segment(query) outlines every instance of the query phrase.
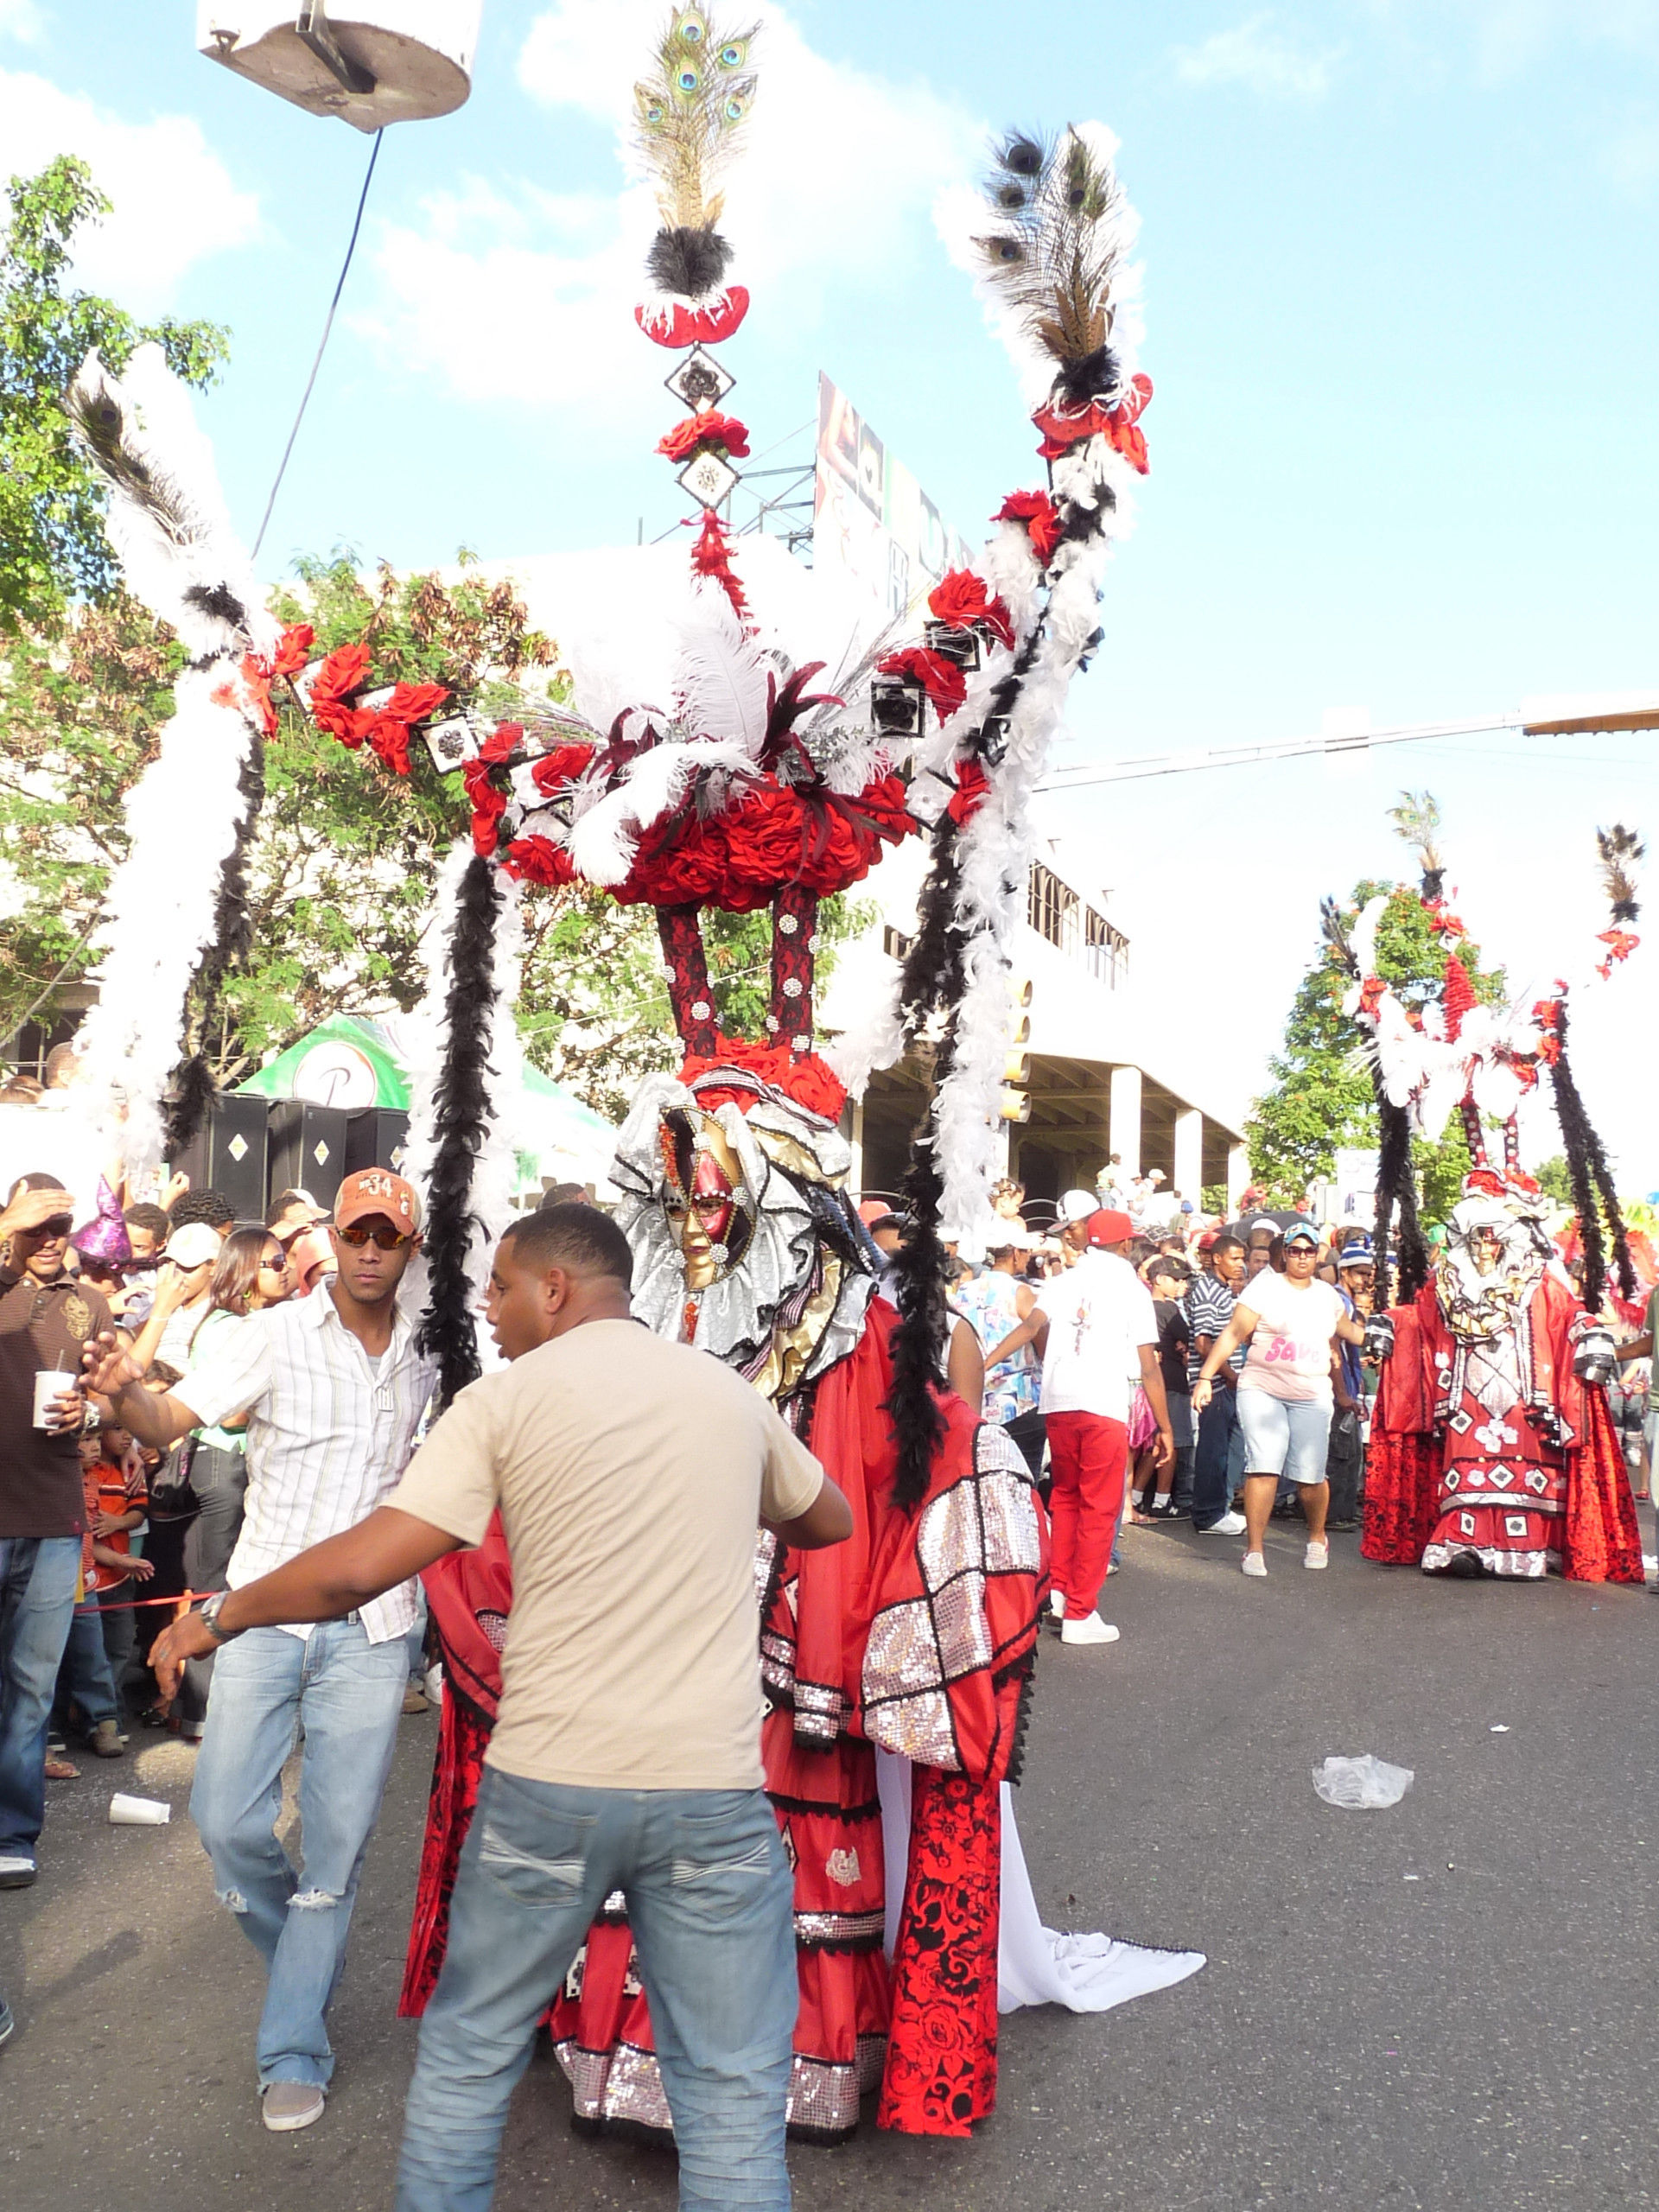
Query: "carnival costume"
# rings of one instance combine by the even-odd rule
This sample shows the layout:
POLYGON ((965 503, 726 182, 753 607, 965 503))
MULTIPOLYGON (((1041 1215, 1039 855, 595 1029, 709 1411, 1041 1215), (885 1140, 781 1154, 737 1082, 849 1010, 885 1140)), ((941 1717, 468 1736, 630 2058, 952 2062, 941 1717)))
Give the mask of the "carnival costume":
MULTIPOLYGON (((1376 932, 1387 895, 1370 903, 1350 936, 1327 903, 1325 926, 1351 978, 1344 1007, 1366 1030, 1382 1128, 1377 1220, 1378 1309, 1387 1306, 1387 1230, 1397 1207, 1400 1305, 1378 1316, 1367 1333, 1382 1372, 1367 1457, 1363 1555, 1433 1573, 1641 1583, 1644 1578, 1634 1502, 1606 1401, 1613 1343, 1600 1317, 1606 1272, 1603 1215, 1626 1297, 1633 1286, 1626 1236, 1605 1156, 1581 1104, 1566 1053, 1567 984, 1528 1010, 1481 1004, 1457 946, 1466 932, 1443 895, 1443 868, 1426 842, 1421 902, 1446 952, 1439 1001, 1411 1010, 1376 970, 1376 932), (1582 1301, 1544 1225, 1546 1203, 1536 1182, 1520 1168, 1516 1108, 1548 1069, 1574 1190, 1585 1262, 1582 1301), (1408 1147, 1412 1127, 1437 1138, 1452 1105, 1460 1111, 1471 1159, 1445 1251, 1431 1274, 1416 1221, 1408 1147), (1484 1116, 1503 1121, 1503 1166, 1488 1160, 1484 1116)), ((1637 912, 1629 868, 1642 846, 1621 827, 1599 836, 1614 912, 1597 972, 1604 980, 1638 944, 1625 925, 1637 912)))
MULTIPOLYGON (((887 632, 831 679, 761 629, 720 515, 749 446, 717 348, 746 317, 715 187, 755 96, 752 32, 726 32, 699 6, 678 5, 636 96, 636 152, 656 181, 661 213, 639 327, 679 360, 665 383, 687 412, 658 444, 700 511, 689 619, 664 703, 536 708, 491 728, 436 684, 377 685, 367 644, 310 659, 311 629, 256 635, 238 600, 211 702, 238 718, 240 759, 256 764, 279 680, 323 730, 408 777, 415 734, 466 788, 471 836, 444 861, 429 931, 406 1173, 426 1193, 427 1301, 420 1331, 448 1401, 479 1371, 473 1313, 510 1196, 519 900, 577 881, 655 909, 683 1063, 645 1085, 621 1134, 615 1171, 643 1320, 730 1363, 773 1402, 849 1496, 856 1528, 847 1545, 799 1555, 763 1539, 758 1558, 766 1777, 794 1865, 802 1998, 791 2112, 798 2130, 832 2139, 856 2124, 860 2092, 880 2078, 882 2121, 911 2131, 963 2134, 994 2103, 1000 1900, 1028 1940, 1006 1999, 1100 2008, 1192 1973, 1204 1961, 1042 1930, 1005 1811, 1046 1592, 1046 1525, 1024 1460, 941 1384, 945 1235, 971 1230, 988 1213, 1009 1009, 1009 950, 1029 872, 1029 808, 1072 677, 1099 644, 1100 580, 1147 453, 1139 419, 1152 393, 1118 308, 1133 227, 1098 125, 1071 126, 1050 144, 1016 134, 997 148, 974 251, 991 311, 1046 389, 1035 414, 1049 484, 1008 497, 981 560, 941 578, 909 638, 887 632), (812 979, 818 902, 861 880, 887 846, 920 834, 931 845, 916 938, 890 995, 823 1060, 813 1049, 812 979), (934 1046, 935 1093, 906 1185, 910 1233, 892 1271, 896 1304, 875 1295, 876 1258, 844 1188, 851 1159, 837 1126, 848 1093, 925 1036, 934 1046), (726 1037, 716 1020, 698 913, 768 907, 773 918, 770 1004, 761 1039, 726 1037)), ((447 1664, 441 1744, 403 2001, 417 2011, 436 1980, 454 1870, 493 1717, 512 1579, 499 1532, 428 1578, 447 1664)), ((611 1898, 550 2018, 581 2119, 667 2122, 621 1898, 611 1898)), ((89 370, 83 423, 118 506, 165 537, 175 523, 122 388, 89 370)), ((223 874, 191 886, 191 948, 232 958, 242 858, 258 810, 257 774, 226 784, 209 857, 223 874), (217 884, 223 931, 197 919, 217 884)), ((95 1073, 105 1109, 132 1088, 134 1065, 105 1052, 95 1073)), ((195 1075, 176 1092, 185 1128, 205 1104, 195 1075)), ((155 1039, 139 1077, 160 1108, 155 1039)))

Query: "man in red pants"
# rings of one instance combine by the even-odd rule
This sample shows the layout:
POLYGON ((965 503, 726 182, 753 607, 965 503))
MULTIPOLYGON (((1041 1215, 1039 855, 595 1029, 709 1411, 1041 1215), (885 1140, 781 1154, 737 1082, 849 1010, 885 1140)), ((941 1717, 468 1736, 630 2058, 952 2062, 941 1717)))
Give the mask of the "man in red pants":
POLYGON ((1123 1255, 1135 1231, 1128 1213, 1099 1209, 1084 1222, 1085 1248, 1076 1267, 1046 1283, 1028 1318, 986 1355, 987 1368, 1029 1342, 1039 1344, 1044 1362, 1040 1408, 1046 1417, 1051 1474, 1052 1602, 1066 1643, 1103 1644, 1117 1641, 1119 1631, 1096 1611, 1123 1505, 1131 1393, 1137 1376, 1158 1424, 1154 1463, 1160 1472, 1173 1465, 1174 1446, 1157 1352, 1157 1325, 1151 1296, 1123 1255))

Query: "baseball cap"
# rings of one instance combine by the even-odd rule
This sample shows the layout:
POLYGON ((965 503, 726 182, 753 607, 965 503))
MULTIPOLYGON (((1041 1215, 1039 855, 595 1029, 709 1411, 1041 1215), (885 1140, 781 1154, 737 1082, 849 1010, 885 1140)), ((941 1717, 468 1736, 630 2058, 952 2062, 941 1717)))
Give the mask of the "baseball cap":
POLYGON ((165 1245, 163 1256, 187 1270, 217 1261, 222 1247, 222 1241, 216 1230, 205 1222, 192 1222, 175 1230, 165 1245))
POLYGON ((1084 1222, 1097 1211, 1097 1198, 1093 1193, 1077 1187, 1064 1193, 1059 1202, 1058 1211, 1060 1220, 1068 1223, 1084 1222))
POLYGON ((1091 1211, 1087 1220, 1087 1243, 1091 1247, 1107 1247, 1128 1241, 1135 1235, 1134 1224, 1128 1213, 1116 1209, 1097 1209, 1091 1211))
POLYGON ((419 1230, 423 1211, 417 1193, 407 1179, 378 1167, 358 1172, 342 1179, 334 1199, 334 1226, 343 1230, 360 1219, 378 1214, 384 1216, 410 1235, 419 1230))
POLYGON ((1292 1243, 1305 1243, 1318 1247, 1319 1241, 1319 1231, 1314 1224, 1306 1220, 1299 1220, 1287 1226, 1282 1233, 1287 1249, 1292 1243))

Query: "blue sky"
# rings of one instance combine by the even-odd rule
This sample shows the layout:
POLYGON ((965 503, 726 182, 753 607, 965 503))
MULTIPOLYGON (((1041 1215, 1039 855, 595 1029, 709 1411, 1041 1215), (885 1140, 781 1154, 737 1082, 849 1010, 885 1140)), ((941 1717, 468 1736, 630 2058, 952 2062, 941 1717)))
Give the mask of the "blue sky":
MULTIPOLYGON (((1364 707, 1377 724, 1476 715, 1532 695, 1659 683, 1653 603, 1659 512, 1655 226, 1659 219, 1659 0, 1329 0, 1323 6, 887 4, 796 0, 774 25, 750 174, 734 185, 730 229, 756 304, 728 358, 758 450, 807 422, 820 366, 835 377, 969 537, 1009 486, 1039 480, 1014 374, 935 230, 934 200, 969 175, 991 125, 1100 117, 1121 137, 1121 173, 1141 213, 1153 473, 1108 588, 1106 649, 1077 695, 1067 761, 1314 731, 1329 709, 1364 707)), ((673 524, 672 481, 650 448, 672 411, 626 312, 639 224, 608 118, 653 10, 640 0, 487 0, 474 98, 457 117, 388 134, 345 308, 267 543, 266 566, 340 543, 404 565, 626 541, 673 524)), ((1397 864, 1382 815, 1400 781, 1433 786, 1471 928, 1521 979, 1547 981, 1596 925, 1591 830, 1618 812, 1659 834, 1654 740, 1503 738, 1391 752, 1351 776, 1309 764, 1108 788, 1067 808, 1130 923, 1141 975, 1174 993, 1203 982, 1218 907, 1245 923, 1205 1007, 1229 1097, 1253 1084, 1312 941, 1319 893, 1397 864)), ((356 133, 287 107, 194 54, 191 6, 0 0, 0 164, 29 168, 64 144, 86 151, 122 203, 86 275, 132 304, 222 319, 235 333, 232 370, 205 410, 235 514, 251 536, 305 373, 369 150, 356 133)), ((1579 1016, 1583 1077, 1633 1190, 1658 1185, 1650 951, 1579 1016)))

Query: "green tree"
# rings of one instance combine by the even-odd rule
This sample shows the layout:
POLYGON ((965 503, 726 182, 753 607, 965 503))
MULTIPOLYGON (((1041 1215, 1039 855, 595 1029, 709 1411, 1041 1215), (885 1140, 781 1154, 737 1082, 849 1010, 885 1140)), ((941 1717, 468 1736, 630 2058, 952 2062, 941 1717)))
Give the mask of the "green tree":
POLYGON ((0 235, 0 639, 27 628, 48 638, 62 631, 75 601, 105 602, 115 594, 119 578, 102 529, 103 491, 76 447, 60 399, 89 350, 95 348, 117 374, 144 341, 158 342, 175 373, 194 389, 210 385, 227 354, 228 333, 205 321, 140 322, 108 299, 68 288, 75 236, 111 210, 85 162, 67 155, 54 160, 37 177, 11 177, 6 194, 10 213, 0 235))
MULTIPOLYGON (((1349 981, 1336 950, 1323 938, 1293 1001, 1281 1051, 1269 1063, 1270 1084, 1255 1103, 1245 1129, 1254 1177, 1274 1205, 1299 1205, 1312 1181, 1333 1174, 1336 1149, 1374 1146, 1378 1140, 1374 1092, 1362 1055, 1364 1033, 1340 1010, 1349 981)), ((1389 893, 1376 936, 1376 968, 1408 1008, 1417 1010, 1440 994, 1448 953, 1414 890, 1367 880, 1358 884, 1341 915, 1344 928, 1351 929, 1361 906, 1376 895, 1389 893)), ((1456 1116, 1433 1141, 1418 1140, 1413 1150, 1427 1220, 1445 1217, 1470 1163, 1461 1126, 1456 1116)), ((1479 1001, 1489 1003, 1503 996, 1503 973, 1481 968, 1478 948, 1465 938, 1454 947, 1479 1001)))

